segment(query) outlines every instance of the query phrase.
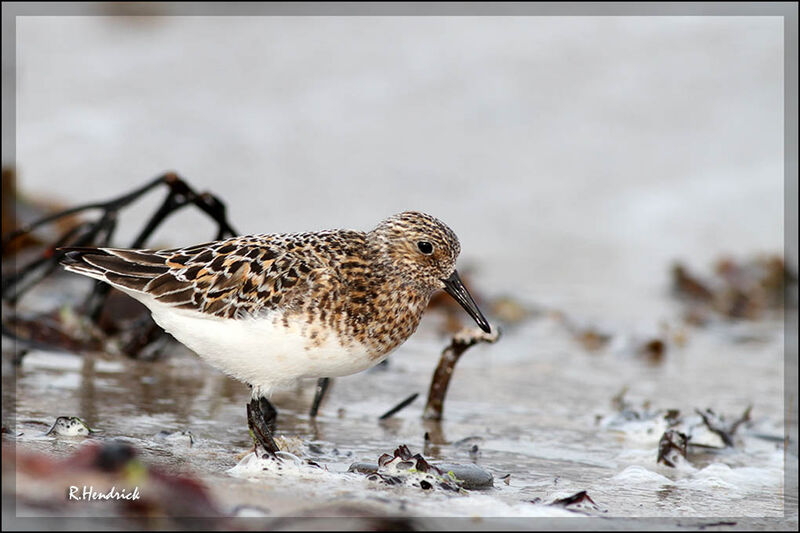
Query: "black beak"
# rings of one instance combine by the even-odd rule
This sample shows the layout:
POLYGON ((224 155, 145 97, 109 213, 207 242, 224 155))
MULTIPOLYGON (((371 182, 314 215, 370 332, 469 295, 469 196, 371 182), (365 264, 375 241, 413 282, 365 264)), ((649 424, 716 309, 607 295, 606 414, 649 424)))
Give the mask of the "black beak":
POLYGON ((491 333, 491 328, 488 322, 479 309, 471 296, 464 286, 456 271, 448 278, 441 280, 445 285, 444 290, 454 298, 468 313, 476 322, 483 331, 487 333, 491 333))

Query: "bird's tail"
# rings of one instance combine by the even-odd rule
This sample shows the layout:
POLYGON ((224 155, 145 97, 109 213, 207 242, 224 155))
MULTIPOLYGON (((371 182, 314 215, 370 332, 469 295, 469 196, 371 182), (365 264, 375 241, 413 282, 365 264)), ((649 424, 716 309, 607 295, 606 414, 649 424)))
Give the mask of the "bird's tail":
POLYGON ((107 248, 73 247, 64 247, 57 250, 64 252, 64 256, 59 262, 67 270, 106 282, 123 290, 141 292, 149 282, 167 272, 169 268, 166 264, 166 258, 148 250, 131 250, 107 248))

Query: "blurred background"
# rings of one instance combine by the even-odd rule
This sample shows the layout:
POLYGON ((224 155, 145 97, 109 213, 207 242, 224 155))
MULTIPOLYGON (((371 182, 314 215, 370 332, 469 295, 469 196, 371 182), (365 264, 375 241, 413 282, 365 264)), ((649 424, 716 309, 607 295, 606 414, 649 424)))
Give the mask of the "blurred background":
MULTIPOLYGON (((110 198, 166 170, 176 170, 198 189, 212 191, 226 201, 233 226, 243 233, 301 231, 340 227, 368 230, 389 214, 411 209, 430 212, 450 225, 462 239, 462 260, 480 267, 476 275, 488 291, 521 291, 544 299, 570 288, 650 290, 664 281, 665 265, 678 257, 703 266, 722 252, 780 251, 783 247, 783 38, 781 17, 233 17, 37 16, 17 19, 17 165, 20 190, 69 204, 110 198)), ((156 243, 173 246, 209 240, 214 230, 199 214, 187 209, 156 235, 156 243)), ((139 222, 120 225, 121 244, 132 239, 139 222)), ((151 208, 140 208, 142 221, 151 208)))

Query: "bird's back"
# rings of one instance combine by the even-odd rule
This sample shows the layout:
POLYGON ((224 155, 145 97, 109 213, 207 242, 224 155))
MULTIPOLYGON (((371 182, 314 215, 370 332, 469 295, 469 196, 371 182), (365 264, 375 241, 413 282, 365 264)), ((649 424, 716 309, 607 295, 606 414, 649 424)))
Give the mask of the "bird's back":
POLYGON ((276 310, 296 311, 323 286, 330 289, 341 282, 341 265, 348 257, 363 255, 365 234, 344 229, 317 233, 271 234, 244 236, 181 248, 158 250, 143 250, 104 248, 65 248, 66 255, 62 263, 67 270, 105 281, 147 304, 152 301, 176 309, 197 312, 214 318, 243 319, 276 310))

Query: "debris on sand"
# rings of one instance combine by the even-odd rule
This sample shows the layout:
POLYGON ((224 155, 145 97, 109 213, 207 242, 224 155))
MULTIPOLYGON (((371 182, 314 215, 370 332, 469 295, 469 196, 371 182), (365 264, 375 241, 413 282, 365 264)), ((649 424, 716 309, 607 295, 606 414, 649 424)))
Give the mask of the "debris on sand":
POLYGON ((673 293, 677 296, 697 301, 704 302, 710 301, 713 297, 713 292, 707 287, 705 283, 694 277, 682 263, 675 263, 672 267, 673 293))
POLYGON ((624 335, 610 331, 608 327, 603 327, 577 319, 562 311, 555 310, 550 313, 553 319, 560 323, 577 343, 581 345, 587 352, 599 352, 612 344, 616 345, 619 350, 652 364, 658 364, 662 362, 667 352, 668 344, 664 335, 649 335, 645 336, 633 335, 624 335))
POLYGON ((165 442, 169 444, 190 447, 194 446, 195 438, 192 432, 188 430, 180 430, 172 432, 161 430, 153 437, 157 440, 165 442))
POLYGON ((681 458, 687 459, 687 446, 689 438, 685 433, 670 429, 663 434, 659 442, 657 462, 670 467, 676 467, 681 458))
POLYGON ((589 326, 588 328, 579 330, 572 331, 574 338, 588 351, 596 351, 601 349, 606 346, 613 336, 608 333, 602 332, 589 326))
POLYGON ((90 428, 84 421, 77 417, 73 416, 69 417, 65 416, 59 416, 49 430, 45 434, 47 435, 73 437, 78 436, 88 436, 93 433, 97 433, 97 431, 90 428))
POLYGON ((454 491, 492 488, 493 484, 493 476, 476 465, 437 464, 430 463, 419 453, 412 455, 407 445, 401 445, 391 454, 383 454, 378 460, 377 464, 371 463, 353 463, 348 471, 366 474, 370 480, 379 480, 389 485, 396 485, 400 484, 418 487, 424 490, 430 490, 437 487, 449 491, 454 491))
POLYGON ((419 395, 419 393, 413 393, 413 394, 385 413, 379 417, 379 420, 385 420, 391 417, 412 403, 419 395))
POLYGON ((750 421, 752 406, 748 406, 740 417, 730 423, 710 409, 703 411, 695 409, 697 416, 691 415, 684 416, 678 409, 651 409, 649 402, 644 402, 641 408, 637 408, 625 399, 626 387, 611 400, 617 414, 597 418, 598 423, 607 428, 622 432, 636 439, 651 442, 656 435, 660 435, 656 462, 673 468, 683 461, 690 462, 690 451, 695 450, 719 450, 736 445, 733 436, 741 425, 750 421))
MULTIPOLYGON (((160 185, 169 190, 161 205, 153 214, 128 248, 142 248, 161 224, 174 212, 188 205, 193 205, 217 222, 217 239, 237 234, 227 221, 225 206, 218 198, 208 193, 198 193, 176 174, 170 172, 156 178, 136 190, 104 202, 93 202, 56 212, 48 211, 23 224, 14 219, 3 224, 2 246, 4 256, 25 249, 26 257, 14 256, 14 266, 21 265, 12 272, 4 273, 2 281, 3 334, 13 338, 22 349, 14 359, 18 364, 26 349, 31 347, 79 352, 103 350, 114 353, 121 352, 134 357, 154 357, 153 345, 170 338, 153 321, 145 307, 113 290, 108 284, 95 283, 78 307, 70 315, 57 310, 30 312, 26 315, 18 314, 17 309, 20 300, 48 276, 60 270, 59 262, 64 256, 63 247, 112 246, 120 212, 160 185), (79 215, 85 217, 88 212, 100 212, 94 220, 75 219, 79 215), (47 240, 39 238, 44 229, 50 229, 47 240), (35 245, 40 249, 35 253, 29 249, 35 245)), ((4 172, 4 188, 8 181, 4 172)))
MULTIPOLYGON (((599 507, 592 499, 585 490, 579 492, 569 496, 555 499, 544 505, 563 507, 571 511, 581 512, 584 514, 594 511, 607 512, 599 507)), ((545 504, 541 498, 537 497, 529 501, 530 503, 537 504, 545 504)))
POLYGON ((443 350, 439 363, 432 378, 427 401, 422 417, 427 420, 441 420, 443 415, 444 402, 448 386, 454 370, 455 365, 462 354, 472 346, 480 342, 494 343, 500 338, 500 332, 495 326, 489 334, 478 328, 464 328, 452 337, 450 345, 443 350))
POLYGON ((653 364, 661 363, 666 352, 666 344, 664 340, 659 338, 652 338, 641 343, 637 348, 637 354, 653 364))
POLYGON ((561 323, 564 327, 581 346, 586 350, 590 352, 594 352, 603 349, 613 339, 613 334, 594 325, 586 324, 582 324, 562 311, 552 310, 549 315, 555 320, 561 323))
POLYGON ((724 443, 726 447, 733 447, 734 443, 733 436, 741 424, 750 420, 750 415, 752 408, 752 404, 745 409, 741 416, 729 424, 726 423, 723 417, 716 414, 709 408, 704 411, 695 410, 701 417, 706 427, 712 432, 720 437, 724 443))
MULTIPOLYGON (((725 257, 717 261, 712 276, 704 278, 694 275, 683 263, 675 263, 672 268, 672 290, 674 295, 686 303, 685 321, 694 325, 705 325, 709 320, 711 315, 715 314, 727 319, 761 320, 770 311, 783 309, 791 285, 797 281, 797 277, 779 255, 761 255, 745 260, 738 260, 731 257, 725 257)), ((796 305, 795 301, 789 305, 796 305)))
POLYGON ((567 497, 557 499, 549 503, 549 505, 556 506, 560 506, 574 510, 582 510, 601 511, 600 507, 595 503, 585 490, 584 490, 567 497))

